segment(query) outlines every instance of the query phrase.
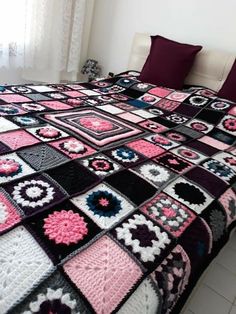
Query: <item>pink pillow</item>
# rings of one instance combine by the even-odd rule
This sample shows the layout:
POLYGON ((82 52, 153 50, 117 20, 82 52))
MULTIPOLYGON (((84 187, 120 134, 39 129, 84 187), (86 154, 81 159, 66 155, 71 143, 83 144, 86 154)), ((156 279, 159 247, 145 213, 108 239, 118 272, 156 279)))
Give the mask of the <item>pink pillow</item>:
POLYGON ((235 61, 229 73, 227 78, 224 83, 217 95, 218 97, 227 99, 231 101, 236 102, 236 61, 235 61))
POLYGON ((193 64, 196 55, 202 48, 202 46, 197 46, 186 44, 179 43, 165 38, 158 35, 154 36, 151 36, 151 46, 150 50, 149 55, 144 65, 140 75, 139 79, 144 82, 176 89, 180 89, 184 86, 184 81, 190 70, 193 64))

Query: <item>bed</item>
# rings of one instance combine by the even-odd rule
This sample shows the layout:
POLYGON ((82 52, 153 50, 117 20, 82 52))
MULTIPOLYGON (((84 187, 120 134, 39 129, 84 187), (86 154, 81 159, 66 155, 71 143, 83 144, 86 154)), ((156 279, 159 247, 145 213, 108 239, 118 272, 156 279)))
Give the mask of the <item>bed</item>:
POLYGON ((216 97, 216 92, 224 81, 234 59, 232 55, 215 52, 204 52, 199 56, 183 90, 179 91, 140 82, 137 77, 148 50, 149 40, 146 34, 137 34, 134 41, 128 71, 109 79, 83 83, 36 85, 7 85, 0 88, 0 306, 0 313, 95 313, 151 313, 179 313, 187 298, 203 271, 227 241, 236 221, 236 151, 235 146, 236 104, 216 97))

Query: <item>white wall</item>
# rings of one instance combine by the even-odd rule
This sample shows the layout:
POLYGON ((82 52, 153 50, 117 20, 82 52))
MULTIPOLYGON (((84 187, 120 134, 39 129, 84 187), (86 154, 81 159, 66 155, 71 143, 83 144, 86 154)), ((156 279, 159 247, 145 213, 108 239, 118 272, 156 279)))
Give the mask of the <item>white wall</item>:
POLYGON ((175 40, 195 44, 200 44, 207 48, 214 49, 218 49, 236 53, 236 0, 131 0, 95 0, 95 8, 91 34, 91 39, 89 49, 89 57, 97 59, 100 63, 103 69, 105 75, 110 71, 117 73, 126 70, 133 37, 136 32, 140 32, 163 35, 175 40))

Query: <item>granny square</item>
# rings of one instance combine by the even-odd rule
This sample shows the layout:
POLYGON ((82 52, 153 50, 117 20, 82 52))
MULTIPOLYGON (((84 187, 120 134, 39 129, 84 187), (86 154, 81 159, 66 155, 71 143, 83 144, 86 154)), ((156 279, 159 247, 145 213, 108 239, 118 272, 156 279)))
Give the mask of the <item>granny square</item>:
MULTIPOLYGON (((227 182, 232 182, 232 179, 235 178, 236 173, 235 172, 232 168, 228 166, 224 163, 218 160, 214 159, 209 159, 203 162, 202 161, 202 166, 206 169, 211 172, 216 176, 221 179, 227 182)), ((223 182, 221 185, 223 189, 223 182)), ((209 180, 209 179, 207 176, 207 180, 209 180)), ((206 180, 206 176, 205 175, 205 178, 206 180)), ((221 181, 217 182, 220 183, 220 182, 221 181)), ((223 192, 222 189, 221 192, 223 192)), ((209 174, 205 174, 207 175, 209 174)))
POLYGON ((64 154, 72 159, 75 159, 80 158, 94 154, 96 150, 79 140, 73 137, 68 137, 65 139, 63 139, 55 141, 49 143, 49 145, 57 149, 64 154))
POLYGON ((67 195, 63 189, 55 182, 45 174, 41 174, 36 176, 31 176, 25 179, 22 179, 16 182, 9 184, 4 187, 11 197, 27 216, 48 208, 61 201, 67 197, 67 195))
POLYGON ((181 147, 175 148, 170 151, 177 155, 191 162, 191 163, 198 164, 202 161, 208 157, 204 155, 199 152, 196 151, 187 147, 182 145, 181 147))
POLYGON ((65 156, 46 144, 40 144, 29 148, 23 149, 18 152, 19 156, 23 158, 26 161, 35 169, 39 171, 53 167, 66 162, 70 159, 66 157, 65 156))
MULTIPOLYGON (((235 172, 236 170, 236 157, 230 154, 230 153, 225 152, 221 152, 217 154, 214 156, 214 160, 215 159, 223 163, 234 170, 235 172)), ((231 151, 230 151, 231 153, 233 152, 231 151)))
POLYGON ((0 117, 0 126, 1 124, 0 133, 1 133, 12 130, 18 129, 19 127, 17 125, 10 121, 2 117, 0 117))
POLYGON ((190 94, 188 93, 178 91, 174 91, 170 94, 166 96, 168 97, 165 98, 175 101, 177 101, 182 102, 188 98, 190 94))
POLYGON ((39 143, 40 141, 36 138, 30 134, 26 132, 27 131, 20 129, 22 130, 18 130, 0 134, 0 141, 2 142, 11 148, 12 150, 16 150, 22 147, 27 146, 33 145, 39 143))
POLYGON ((140 154, 139 154, 135 151, 125 146, 121 146, 110 150, 104 152, 104 153, 125 167, 128 167, 136 164, 141 162, 145 160, 146 158, 140 154))
POLYGON ((61 130, 55 127, 48 124, 48 125, 40 127, 32 128, 27 129, 28 133, 29 132, 41 140, 41 141, 46 142, 66 137, 68 136, 68 134, 61 130))
POLYGON ((165 194, 166 193, 180 202, 184 204, 198 214, 200 214, 213 200, 213 198, 201 188, 189 181, 181 177, 179 177, 179 178, 175 180, 167 186, 164 190, 165 194))
POLYGON ((218 126, 218 128, 230 134, 235 135, 236 133, 236 117, 234 116, 229 115, 225 115, 221 121, 220 122, 218 126))
POLYGON ((19 107, 27 111, 28 112, 41 112, 47 110, 47 108, 41 104, 35 102, 31 102, 29 103, 22 103, 18 104, 19 107))
POLYGON ((13 116, 9 117, 9 120, 17 124, 18 126, 23 127, 28 127, 37 126, 43 123, 40 119, 37 118, 32 116, 33 115, 16 115, 18 116, 13 116))
POLYGON ((160 156, 156 157, 155 160, 162 165, 168 168, 177 173, 181 174, 185 172, 193 166, 190 162, 170 152, 166 152, 160 156))
POLYGON ((236 220, 236 195, 233 189, 229 188, 219 199, 220 204, 222 205, 227 215, 227 226, 236 220))
POLYGON ((55 123, 59 126, 66 128, 70 130, 77 135, 81 136, 95 145, 101 147, 135 135, 143 133, 143 131, 133 126, 114 117, 112 117, 106 113, 102 113, 94 108, 85 109, 81 108, 82 109, 78 109, 74 112, 59 113, 47 115, 43 116, 46 120, 51 121, 55 123))
POLYGON ((188 126, 194 130, 199 131, 197 132, 207 133, 211 131, 213 129, 214 125, 198 119, 194 119, 192 120, 186 124, 188 126))
POLYGON ((0 233, 8 229, 21 221, 21 214, 19 210, 16 207, 10 200, 9 196, 7 195, 3 189, 0 189, 0 233))
POLYGON ((97 154, 99 155, 95 155, 86 159, 81 160, 81 163, 90 170, 100 177, 104 177, 111 174, 116 172, 122 168, 122 167, 104 155, 102 154, 97 154))
POLYGON ((160 193, 160 194, 144 205, 140 210, 154 220, 163 226, 163 228, 170 232, 174 237, 179 237, 183 232, 192 222, 195 219, 196 215, 185 206, 179 202, 164 193, 160 193))
POLYGON ((40 93, 43 92, 51 92, 55 91, 55 89, 51 87, 43 85, 30 85, 30 88, 40 93))
POLYGON ((177 301, 179 296, 185 289, 188 283, 191 271, 191 264, 189 258, 187 254, 181 245, 177 245, 155 270, 151 275, 154 281, 159 288, 161 293, 161 297, 163 301, 162 304, 162 309, 163 313, 168 313, 170 309, 174 306, 177 301), (166 289, 167 285, 170 288, 166 289))
POLYGON ((33 309, 33 313, 43 311, 44 313, 48 313, 69 311, 69 313, 90 313, 89 309, 85 305, 83 301, 77 292, 72 286, 59 271, 55 271, 51 276, 40 284, 35 291, 30 294, 22 303, 14 308, 11 312, 12 314, 27 313, 32 313, 33 309))
POLYGON ((119 242, 127 248, 144 266, 148 267, 149 271, 154 269, 158 262, 165 256, 165 252, 167 248, 171 245, 172 239, 167 232, 156 224, 151 220, 147 218, 142 214, 136 213, 125 220, 112 231, 113 236, 115 236, 119 242))
POLYGON ((160 187, 164 185, 167 181, 172 179, 175 175, 173 172, 162 166, 154 162, 150 161, 146 162, 145 162, 140 165, 133 168, 131 169, 134 171, 139 174, 142 178, 144 178, 159 188, 160 187))
POLYGON ((149 158, 155 157, 165 152, 165 150, 161 147, 153 144, 145 140, 141 139, 128 143, 127 146, 129 147, 149 158))
POLYGON ((147 309, 151 312, 149 313, 154 313, 157 311, 158 314, 161 310, 162 304, 162 299, 158 288, 154 284, 150 277, 146 278, 134 292, 132 295, 125 303, 120 309, 118 313, 121 314, 132 313, 132 311, 135 313, 144 313, 147 309))
POLYGON ((46 171, 49 175, 52 178, 61 185, 66 192, 70 195, 77 194, 75 193, 80 193, 94 185, 100 180, 99 177, 94 174, 89 170, 87 169, 82 165, 75 161, 71 161, 63 165, 61 165, 55 168, 46 171))
POLYGON ((40 246, 23 226, 19 226, 6 234, 0 236, 0 249, 1 271, 1 280, 6 283, 1 286, 1 299, 0 312, 5 313, 22 298, 33 290, 34 286, 38 283, 53 270, 53 264, 49 258, 40 246))
POLYGON ((102 229, 108 229, 117 222, 123 217, 134 210, 134 206, 122 196, 111 188, 104 184, 100 184, 94 188, 90 190, 85 194, 72 198, 71 201, 87 215, 102 229))
POLYGON ((96 236, 101 230, 94 222, 70 202, 66 201, 59 204, 48 210, 37 214, 28 219, 26 223, 31 233, 43 243, 47 251, 51 253, 54 264, 65 259, 75 251, 82 247, 96 236))
POLYGON ((159 134, 154 134, 147 137, 146 136, 146 140, 147 140, 155 144, 168 150, 179 145, 179 143, 177 143, 159 134))
POLYGON ((117 306, 142 276, 141 268, 131 259, 127 253, 123 250, 112 240, 108 236, 104 236, 98 240, 85 250, 64 264, 64 269, 70 278, 88 300, 91 304, 96 313, 110 313, 115 310, 117 306), (104 299, 104 291, 106 296, 104 299))
POLYGON ((144 179, 137 175, 133 172, 129 170, 123 170, 121 171, 111 175, 110 176, 105 178, 105 181, 113 187, 131 200, 134 204, 139 205, 145 201, 150 198, 155 194, 157 190, 154 186, 149 183, 144 179))
POLYGON ((69 105, 59 101, 55 101, 51 100, 52 101, 41 101, 40 104, 42 104, 42 105, 54 110, 65 110, 73 108, 73 107, 69 105))
POLYGON ((144 128, 156 133, 160 133, 166 130, 167 130, 167 128, 159 123, 155 122, 151 120, 146 120, 138 124, 143 127, 144 127, 144 128))
POLYGON ((178 102, 166 99, 164 99, 160 100, 157 104, 156 102, 155 106, 156 107, 169 111, 174 111, 180 104, 180 102, 178 102))
POLYGON ((7 104, 5 105, 1 105, 0 108, 0 116, 6 116, 22 114, 26 113, 27 112, 19 108, 18 107, 11 104, 7 104))
POLYGON ((0 99, 6 102, 6 103, 10 103, 27 102, 31 102, 32 100, 27 97, 21 95, 15 94, 4 94, 6 95, 0 94, 0 99))
POLYGON ((31 174, 35 171, 20 158, 16 153, 12 153, 12 154, 1 155, 0 158, 0 183, 5 183, 18 178, 31 174))

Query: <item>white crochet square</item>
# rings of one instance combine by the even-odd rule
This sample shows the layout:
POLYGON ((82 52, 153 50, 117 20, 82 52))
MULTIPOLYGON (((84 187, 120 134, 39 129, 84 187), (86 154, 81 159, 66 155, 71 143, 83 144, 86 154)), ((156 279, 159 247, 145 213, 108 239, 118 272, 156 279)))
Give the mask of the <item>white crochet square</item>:
POLYGON ((77 196, 71 199, 72 203, 80 209, 94 221, 100 228, 104 229, 108 229, 117 222, 123 217, 134 210, 134 206, 123 197, 105 184, 101 184, 82 195, 77 196))
POLYGON ((31 291, 31 289, 52 271, 54 267, 51 261, 47 255, 36 241, 31 235, 23 226, 20 226, 5 234, 0 237, 0 313, 5 313, 9 310, 11 306, 15 305, 17 301, 19 302, 23 297, 31 291))
POLYGON ((146 314, 159 313, 160 310, 161 312, 161 297, 159 292, 155 289, 153 284, 149 278, 146 278, 131 296, 120 309, 117 313, 120 314, 125 314, 130 313, 141 314, 145 313, 146 314))
POLYGON ((53 92, 57 91, 53 88, 43 85, 29 85, 28 87, 32 89, 33 90, 37 91, 38 92, 52 92, 55 91, 53 92))
POLYGON ((12 122, 2 117, 0 117, 0 133, 12 130, 19 129, 19 126, 18 126, 12 122))

